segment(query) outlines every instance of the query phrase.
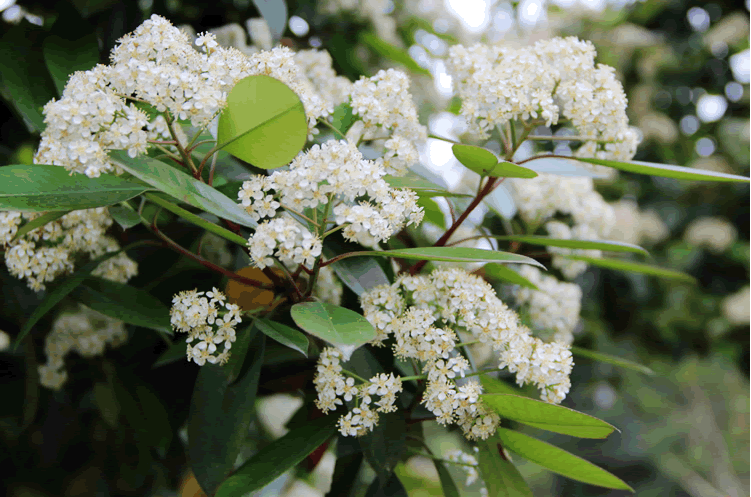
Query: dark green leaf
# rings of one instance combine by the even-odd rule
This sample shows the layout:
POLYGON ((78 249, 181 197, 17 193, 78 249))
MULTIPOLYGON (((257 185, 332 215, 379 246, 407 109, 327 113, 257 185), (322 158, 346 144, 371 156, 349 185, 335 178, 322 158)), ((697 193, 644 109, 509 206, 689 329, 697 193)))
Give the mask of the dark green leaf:
POLYGON ((515 431, 502 428, 498 428, 497 435, 501 440, 505 448, 517 454, 526 459, 563 476, 582 482, 607 488, 619 489, 633 491, 633 489, 619 478, 587 461, 552 445, 515 431))
POLYGON ((648 367, 638 363, 611 355, 593 351, 577 347, 571 347, 571 350, 574 355, 584 357, 596 361, 608 363, 617 366, 636 371, 651 376, 655 375, 655 372, 648 367))
POLYGON ((124 230, 131 228, 137 225, 141 222, 141 219, 136 211, 128 206, 128 207, 121 205, 110 206, 108 210, 114 221, 124 230))
POLYGON ((407 426, 404 410, 399 410, 393 413, 382 415, 378 425, 370 432, 358 438, 366 460, 374 471, 382 483, 387 482, 406 450, 407 434, 407 426))
POLYGON ((750 182, 750 177, 740 176, 718 172, 664 164, 637 161, 625 162, 621 162, 609 160, 576 157, 575 160, 608 167, 629 172, 654 176, 686 180, 726 182, 750 182))
POLYGON ((95 208, 110 205, 132 198, 153 188, 140 182, 108 174, 104 174, 97 178, 89 178, 82 174, 70 173, 64 168, 59 166, 32 164, 34 165, 12 165, 0 167, 0 211, 13 210, 29 212, 65 211, 95 208))
POLYGON ((285 0, 253 0, 253 3, 256 7, 261 15, 268 25, 270 33, 275 41, 281 38, 286 28, 287 18, 287 6, 285 0))
POLYGON ((673 279, 692 284, 697 283, 695 278, 685 273, 651 265, 623 260, 599 258, 594 258, 581 256, 567 255, 566 258, 583 261, 590 265, 614 270, 632 272, 668 279, 673 279))
POLYGON ((254 328, 243 331, 251 337, 246 351, 250 352, 247 356, 237 347, 233 347, 230 362, 225 366, 210 364, 202 366, 194 388, 188 422, 188 454, 191 468, 201 488, 209 495, 214 495, 220 485, 225 486, 229 481, 228 477, 245 443, 245 436, 253 416, 260 371, 263 362, 264 344, 264 335, 254 328), (248 365, 245 371, 233 385, 227 369, 235 363, 248 365))
POLYGON ((340 104, 336 107, 332 116, 333 119, 331 124, 335 128, 344 136, 356 119, 353 114, 353 110, 350 104, 346 102, 340 104))
POLYGON ((93 391, 94 395, 94 401, 102 416, 102 418, 111 428, 116 429, 118 426, 118 422, 120 407, 116 397, 112 389, 108 383, 100 382, 95 384, 93 391))
POLYGON ((438 473, 444 497, 460 497, 459 491, 448 470, 443 463, 438 461, 434 461, 435 466, 438 473))
POLYGON ((392 473, 387 481, 384 482, 377 478, 373 481, 366 492, 365 497, 409 497, 407 492, 396 473, 392 473))
POLYGON ((187 358, 186 352, 187 346, 185 340, 180 339, 172 343, 165 352, 162 353, 152 366, 152 369, 181 360, 185 361, 187 358))
POLYGON ((527 178, 534 178, 539 174, 528 168, 504 161, 499 161, 497 157, 490 151, 484 148, 472 145, 454 144, 452 148, 453 153, 457 160, 463 165, 481 176, 527 178))
POLYGON ((302 333, 297 330, 283 324, 265 319, 257 319, 255 323, 256 327, 266 335, 283 345, 298 351, 307 357, 308 345, 309 345, 308 338, 302 333))
POLYGON ((486 440, 478 442, 479 453, 478 462, 479 469, 488 491, 488 497, 534 497, 523 478, 516 468, 502 453, 502 449, 497 435, 493 435, 486 440))
POLYGON ((283 83, 269 76, 256 75, 246 77, 238 82, 227 96, 227 105, 220 116, 217 141, 222 149, 236 157, 260 168, 268 169, 283 166, 292 160, 303 147, 307 139, 308 126, 304 108, 297 94, 283 83))
POLYGON ((354 252, 347 255, 349 257, 369 256, 392 257, 407 259, 430 260, 456 262, 489 262, 522 263, 533 265, 545 269, 543 265, 533 259, 516 254, 498 251, 472 248, 456 247, 422 247, 379 251, 370 251, 354 252))
MULTIPOLYGON (((351 497, 356 486, 359 471, 363 460, 363 456, 362 452, 358 452, 345 455, 340 454, 338 443, 337 450, 337 456, 330 490, 326 495, 329 497, 351 497)), ((338 438, 341 442, 342 437, 338 438)))
POLYGON ((639 253, 648 255, 648 251, 640 246, 623 242, 603 240, 554 239, 543 236, 525 235, 511 235, 509 236, 496 236, 490 237, 498 240, 515 241, 521 242, 533 245, 558 247, 575 249, 596 250, 615 252, 622 252, 639 253))
POLYGON ((146 291, 126 284, 95 277, 87 277, 85 281, 71 292, 70 296, 79 302, 103 314, 120 320, 126 323, 151 329, 170 335, 174 334, 170 322, 169 309, 146 291))
POLYGON ((131 158, 123 151, 114 151, 109 154, 112 161, 141 180, 159 190, 181 201, 246 227, 255 228, 257 224, 240 205, 206 184, 199 181, 187 174, 157 160, 147 157, 131 158))
POLYGON ((263 487, 296 465, 333 435, 335 431, 338 415, 334 414, 309 421, 304 426, 295 429, 263 448, 246 462, 221 484, 214 497, 240 497, 263 487))
POLYGON ((376 335, 374 328, 363 316, 356 312, 333 304, 318 302, 304 302, 293 305, 291 309, 292 318, 298 326, 307 332, 332 344, 340 349, 347 359, 357 347, 358 347, 374 339, 376 335))
POLYGON ((355 293, 359 296, 366 291, 371 289, 376 286, 390 283, 383 269, 374 258, 354 258, 341 260, 333 263, 331 267, 339 278, 355 293))
POLYGON ((417 64, 413 58, 403 49, 393 45, 380 38, 374 34, 369 32, 360 32, 359 40, 380 55, 385 58, 398 63, 404 66, 411 71, 419 74, 430 75, 429 71, 417 64))
POLYGON ((69 212, 63 211, 51 211, 53 212, 48 212, 30 221, 18 229, 13 239, 15 240, 20 238, 30 232, 66 215, 69 212))
POLYGON ((592 416, 561 406, 517 395, 499 394, 482 394, 482 400, 502 417, 538 428, 581 438, 604 438, 614 431, 615 427, 606 422, 592 416))
POLYGON ((73 8, 63 8, 53 26, 51 34, 45 38, 43 46, 44 59, 47 67, 60 95, 61 95, 70 75, 77 71, 86 71, 93 68, 99 61, 99 50, 98 41, 92 27, 86 23, 73 8))
POLYGON ((525 287, 535 290, 539 290, 537 286, 526 278, 520 275, 518 272, 500 264, 491 263, 485 265, 483 268, 486 276, 492 279, 495 279, 514 284, 518 284, 525 287))

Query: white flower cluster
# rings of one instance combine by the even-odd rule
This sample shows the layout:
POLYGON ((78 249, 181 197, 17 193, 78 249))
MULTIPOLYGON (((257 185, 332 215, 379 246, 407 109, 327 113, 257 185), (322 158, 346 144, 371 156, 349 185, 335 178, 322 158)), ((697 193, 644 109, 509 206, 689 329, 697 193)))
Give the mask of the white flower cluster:
POLYGON ((342 354, 337 349, 329 347, 323 350, 319 358, 314 382, 318 396, 315 404, 325 413, 336 409, 338 405, 343 405, 342 398, 348 402, 356 400, 356 405, 346 414, 340 417, 338 424, 340 432, 343 436, 361 436, 370 431, 377 425, 379 418, 378 413, 386 413, 395 411, 396 394, 402 391, 402 385, 400 377, 390 374, 380 373, 373 377, 367 382, 356 385, 354 378, 344 376, 341 364, 342 354), (373 396, 378 396, 378 400, 374 401, 373 396))
POLYGON ((588 141, 582 147, 580 154, 604 159, 629 160, 634 156, 638 142, 637 131, 629 126, 625 111, 627 102, 621 83, 616 80, 613 68, 594 63, 595 47, 589 42, 570 37, 540 41, 531 46, 516 49, 500 46, 474 45, 468 48, 461 45, 451 47, 447 66, 462 100, 462 113, 468 120, 471 133, 486 139, 493 128, 517 119, 551 126, 558 123, 561 116, 576 127, 580 136, 594 137, 597 141, 588 141))
MULTIPOLYGON (((478 462, 477 458, 474 456, 457 449, 453 449, 444 455, 445 459, 449 461, 461 464, 461 468, 466 472, 467 476, 465 483, 465 486, 469 486, 478 480, 479 474, 477 470, 478 462)), ((476 453, 479 450, 476 446, 474 449, 476 453)))
POLYGON ((326 103, 331 108, 335 107, 339 104, 347 101, 352 90, 353 83, 347 78, 343 76, 338 76, 332 66, 332 59, 329 53, 325 50, 310 49, 297 52, 294 57, 295 62, 307 79, 311 82, 317 93, 326 103))
MULTIPOLYGON (((276 171, 269 176, 258 175, 243 183, 237 197, 248 213, 257 220, 267 217, 273 218, 279 208, 289 208, 296 212, 333 204, 332 212, 338 226, 346 224, 343 233, 345 238, 370 246, 386 240, 407 225, 420 222, 423 215, 422 208, 418 207, 416 194, 409 189, 392 189, 383 178, 385 172, 378 162, 366 160, 353 143, 331 140, 321 145, 315 145, 294 159, 287 170, 276 171)), ((281 216, 261 223, 248 241, 253 261, 258 267, 266 267, 274 262, 269 257, 274 254, 285 262, 310 264, 321 253, 321 240, 289 216, 281 216)))
POLYGON ((172 327, 178 332, 188 333, 186 354, 188 361, 192 360, 202 367, 206 362, 224 364, 228 361, 232 344, 236 339, 235 327, 241 322, 240 311, 237 305, 226 302, 226 296, 214 287, 210 292, 198 292, 197 290, 183 291, 174 296, 172 300, 173 304, 170 313, 172 327), (217 344, 224 344, 223 350, 217 354, 217 344), (220 316, 221 307, 225 309, 224 314, 220 316), (195 340, 196 344, 191 343, 195 340))
MULTIPOLYGON (((74 211, 14 239, 19 228, 43 214, 12 211, 0 212, 0 248, 5 248, 5 262, 9 272, 20 279, 25 279, 29 287, 36 291, 43 291, 47 284, 61 275, 73 271, 75 256, 83 254, 92 259, 120 249, 119 245, 115 239, 104 234, 113 221, 106 207, 74 211)), ((137 273, 137 264, 122 252, 102 263, 91 273, 95 276, 99 276, 113 281, 126 282, 137 273)))
MULTIPOLYGON (((566 258, 567 255, 575 255, 587 257, 598 258, 602 256, 602 252, 598 250, 572 249, 550 246, 545 248, 552 254, 552 265, 560 270, 566 279, 570 280, 575 278, 586 271, 588 265, 583 261, 575 260, 566 258)), ((556 221, 550 221, 544 225, 550 237, 557 239, 590 240, 597 239, 597 233, 593 233, 589 225, 585 224, 576 225, 572 228, 562 222, 556 221)))
POLYGON ((558 281, 555 277, 544 275, 539 269, 524 264, 518 269, 521 275, 537 286, 538 290, 528 288, 520 286, 514 289, 514 296, 518 303, 526 308, 532 324, 536 329, 554 331, 554 341, 564 345, 570 345, 573 341, 573 332, 579 321, 579 316, 581 308, 582 290, 577 284, 558 281))
POLYGON ((458 337, 464 335, 492 345, 499 352, 500 368, 506 367, 517 374, 517 381, 521 384, 530 380, 541 389, 543 399, 558 403, 564 398, 570 386, 569 375, 573 364, 568 347, 557 345, 553 347, 530 335, 529 330, 522 326, 516 313, 500 301, 490 285, 478 277, 456 268, 435 271, 429 275, 401 276, 395 284, 376 287, 360 296, 365 316, 378 332, 374 345, 380 344, 393 334, 395 339, 394 351, 399 357, 415 359, 423 363, 428 380, 423 402, 444 425, 456 421, 469 439, 484 439, 493 433, 498 423, 498 417, 478 401, 483 388, 476 382, 456 382, 457 375, 461 377, 469 368, 467 361, 459 355, 455 348, 458 337))
POLYGON ((41 384, 48 388, 56 390, 60 389, 67 379, 67 373, 64 367, 64 358, 69 352, 74 351, 84 357, 88 358, 104 354, 105 346, 116 347, 127 341, 127 333, 123 322, 101 314, 80 304, 77 312, 66 312, 57 317, 53 324, 51 332, 46 336, 45 343, 46 364, 38 366, 41 384))
POLYGON ((358 142, 361 138, 366 140, 385 139, 385 153, 383 159, 384 166, 389 174, 403 175, 411 165, 419 161, 419 154, 416 144, 427 140, 427 129, 418 122, 417 110, 409 92, 409 78, 405 73, 392 69, 379 71, 375 76, 361 79, 354 83, 351 93, 351 105, 354 113, 363 120, 356 122, 346 135, 351 141, 358 142))

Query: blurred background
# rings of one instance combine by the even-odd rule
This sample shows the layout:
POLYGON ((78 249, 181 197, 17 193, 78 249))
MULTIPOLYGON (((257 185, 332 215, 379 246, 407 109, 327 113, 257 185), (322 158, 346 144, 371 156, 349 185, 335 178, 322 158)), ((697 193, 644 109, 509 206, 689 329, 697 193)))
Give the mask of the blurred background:
MULTIPOLYGON (((610 422, 622 431, 605 441, 585 441, 550 435, 548 441, 599 464, 628 482, 639 496, 741 497, 749 495, 749 190, 744 184, 690 182, 620 173, 616 178, 598 181, 598 191, 617 208, 616 239, 645 246, 654 256, 654 263, 692 274, 700 283, 692 285, 593 268, 577 279, 585 294, 577 345, 635 360, 657 372, 651 377, 610 365, 577 358, 567 405, 610 422)), ((555 36, 574 36, 594 42, 600 62, 615 67, 629 97, 629 119, 644 134, 636 159, 749 175, 749 2, 657 0, 639 2, 595 0, 520 1, 461 0, 289 1, 289 22, 281 43, 294 48, 324 48, 331 53, 337 72, 354 80, 395 64, 377 44, 365 42, 357 35, 365 29, 409 55, 413 87, 423 123, 442 136, 461 135, 458 107, 444 62, 450 44, 482 42, 520 45, 555 36)), ((118 442, 90 385, 77 384, 64 392, 39 391, 36 399, 29 399, 24 386, 25 355, 0 352, 3 398, 0 404, 0 478, 12 496, 145 495, 199 495, 197 488, 185 475, 185 458, 180 445, 173 443, 160 458, 146 457, 118 442), (38 404, 37 422, 23 430, 13 420, 30 400, 38 404)), ((56 91, 33 57, 35 45, 52 29, 95 33, 103 63, 116 41, 154 12, 196 32, 221 28, 220 42, 251 51, 269 45, 263 30, 247 20, 260 16, 251 0, 137 0, 72 0, 59 3, 0 0, 0 81, 0 164, 31 164, 39 129, 19 113, 17 92, 24 82, 37 88, 32 97, 42 106, 56 91)), ((173 427, 184 425, 195 369, 183 364, 163 367, 155 385, 173 427)), ((536 495, 593 496, 627 495, 562 479, 530 463, 515 460, 536 495)), ((0 329, 16 330, 38 298, 2 268, 0 329)), ((283 415, 299 407, 299 398, 271 394, 259 401, 259 418, 253 427, 261 442, 284 434, 283 415)), ((334 454, 327 454, 314 474, 289 476, 266 489, 267 495, 323 495, 329 483, 334 454)), ((453 188, 462 185, 462 169, 445 143, 430 139, 422 152, 421 168, 453 188)), ((427 461, 417 456, 398 469, 412 497, 441 495, 437 473, 427 461)), ((158 354, 152 342, 131 343, 109 354, 116 361, 133 364, 133 374, 147 376, 158 354)), ((426 424, 434 452, 441 453, 464 442, 426 424)), ((476 224, 489 223, 497 213, 484 207, 469 219, 476 224)), ((194 266, 184 266, 184 278, 209 282, 194 266)), ((171 280, 153 289, 168 296, 181 283, 171 280)), ((85 379, 90 368, 81 358, 75 374, 85 379)), ((477 484, 461 487, 463 495, 479 495, 477 484)), ((461 469, 451 468, 457 483, 465 480, 461 469)), ((162 259, 149 262, 156 269, 168 264, 162 259)))

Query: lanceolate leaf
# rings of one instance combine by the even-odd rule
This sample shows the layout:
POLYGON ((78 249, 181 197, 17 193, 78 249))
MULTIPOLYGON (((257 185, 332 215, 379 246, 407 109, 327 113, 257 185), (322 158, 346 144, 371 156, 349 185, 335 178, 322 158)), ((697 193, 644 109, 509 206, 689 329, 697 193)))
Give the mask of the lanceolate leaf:
POLYGON ((304 146, 307 138, 308 126, 304 108, 297 94, 279 80, 263 75, 247 76, 238 82, 227 96, 227 105, 220 116, 217 141, 221 148, 232 155, 257 167, 268 169, 282 166, 290 162, 304 146))
POLYGON ((541 429, 583 438, 604 438, 614 431, 615 427, 606 422, 592 416, 561 406, 516 395, 500 394, 482 394, 482 400, 502 417, 541 429))
POLYGON ((571 177, 582 177, 603 178, 607 176, 587 167, 579 164, 572 158, 548 157, 544 154, 524 162, 524 167, 528 168, 537 172, 571 177))
POLYGON ((484 391, 489 394, 506 394, 519 396, 523 396, 525 395, 520 389, 505 382, 487 375, 481 375, 480 380, 484 391))
POLYGON ((60 218, 69 212, 64 211, 51 211, 53 212, 48 212, 30 221, 17 230, 14 240, 21 238, 26 234, 55 220, 60 218))
POLYGON ((488 491, 488 497, 534 497, 531 491, 515 466, 502 455, 498 436, 495 434, 486 440, 478 442, 479 453, 478 464, 481 475, 488 491))
POLYGON ((408 188, 416 192, 420 198, 437 196, 448 197, 472 197, 467 194, 453 193, 449 192, 444 188, 435 184, 429 180, 421 177, 409 171, 405 176, 384 176, 384 180, 393 188, 408 188))
POLYGON ((324 417, 309 421, 302 427, 292 430, 281 438, 267 445, 252 457, 223 482, 216 492, 215 497, 240 497, 263 487, 296 465, 334 434, 339 415, 333 414, 324 417))
POLYGON ((503 184, 498 184, 482 201, 492 210, 502 217, 508 220, 514 217, 518 210, 514 200, 508 189, 503 184))
POLYGON ((590 158, 582 158, 576 157, 575 160, 608 167, 634 173, 685 180, 711 181, 722 182, 749 182, 751 179, 748 177, 740 176, 718 172, 664 164, 637 161, 623 162, 590 158))
POLYGON ((94 208, 114 204, 134 197, 153 188, 138 181, 107 174, 102 175, 97 178, 89 178, 83 174, 71 173, 61 166, 33 164, 31 165, 12 165, 0 167, 0 211, 14 210, 29 212, 66 211, 94 208))
POLYGON ((309 333, 322 339, 338 347, 344 353, 346 361, 356 348, 375 338, 376 334, 375 330, 372 326, 363 316, 356 312, 333 304, 318 302, 302 302, 294 305, 291 309, 292 318, 298 326, 309 333))
POLYGON ((111 160, 124 169, 146 183, 179 200, 198 208, 246 227, 254 228, 258 225, 241 206, 215 189, 195 179, 189 175, 157 160, 147 157, 131 158, 123 151, 112 151, 110 155, 111 160))
POLYGON ((631 487, 619 478, 587 461, 550 444, 509 429, 498 428, 498 435, 505 448, 530 461, 535 463, 563 476, 582 482, 607 488, 627 490, 634 491, 631 487))
POLYGON ((307 353, 309 344, 308 338, 302 333, 297 330, 283 324, 265 319, 256 319, 256 327, 266 335, 278 342, 288 347, 298 351, 307 357, 307 353))
POLYGON ((656 266, 634 262, 623 260, 599 258, 594 258, 581 256, 567 255, 566 258, 584 261, 590 265, 614 270, 632 272, 668 279, 675 279, 687 283, 696 284, 696 279, 688 274, 656 266))
POLYGON ((571 350, 574 355, 584 357, 596 361, 608 363, 617 366, 636 371, 651 376, 655 375, 654 371, 648 367, 638 363, 625 359, 611 355, 593 351, 577 347, 571 347, 571 350))
POLYGON ((186 349, 187 348, 185 340, 181 338, 182 339, 177 340, 170 345, 167 350, 162 353, 152 366, 152 369, 175 362, 180 360, 185 361, 187 360, 186 349))
POLYGON ((124 206, 122 202, 121 205, 112 206, 108 209, 109 213, 117 224, 124 230, 131 228, 141 223, 141 219, 136 211, 126 204, 124 206))
POLYGON ((486 264, 483 268, 485 275, 490 278, 500 280, 508 283, 517 284, 534 290, 538 290, 538 287, 533 283, 514 270, 500 264, 490 263, 492 264, 486 264))
POLYGON ((418 73, 426 75, 430 75, 429 71, 419 65, 406 51, 387 42, 370 32, 361 32, 359 39, 362 43, 370 47, 380 55, 388 59, 403 65, 412 72, 418 73))
POLYGON ((511 253, 481 249, 458 247, 423 247, 419 248, 400 249, 380 251, 365 251, 348 253, 345 257, 372 256, 394 257, 406 259, 429 260, 456 262, 488 262, 521 263, 533 265, 545 269, 543 265, 531 258, 511 253))
POLYGON ((507 236, 493 236, 496 240, 517 241, 533 245, 558 247, 575 249, 596 250, 615 252, 624 252, 639 253, 647 255, 648 253, 645 249, 637 245, 622 242, 603 240, 556 239, 543 236, 525 235, 511 235, 507 236))
POLYGON ((442 462, 434 460, 434 464, 438 473, 444 497, 460 497, 460 493, 447 468, 442 462))
POLYGON ((342 281, 346 285, 355 293, 359 296, 366 291, 371 289, 376 286, 390 283, 382 267, 372 258, 353 258, 340 260, 332 264, 332 268, 336 274, 342 281))

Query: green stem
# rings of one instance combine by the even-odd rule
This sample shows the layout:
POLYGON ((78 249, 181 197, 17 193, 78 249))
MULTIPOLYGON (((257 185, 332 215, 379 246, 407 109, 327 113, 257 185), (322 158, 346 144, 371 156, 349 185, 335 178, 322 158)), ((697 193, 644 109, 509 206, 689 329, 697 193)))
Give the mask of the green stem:
POLYGON ((346 140, 346 136, 339 130, 330 123, 324 119, 319 117, 318 122, 322 124, 323 124, 328 127, 341 137, 341 138, 346 140))
POLYGON ((309 222, 314 226, 320 229, 320 225, 312 219, 306 216, 300 212, 285 205, 280 203, 280 207, 281 207, 290 212, 304 219, 309 222))
POLYGON ((614 143, 614 140, 605 140, 594 137, 578 136, 579 135, 565 136, 539 135, 532 135, 526 137, 527 140, 550 141, 592 141, 600 143, 614 143))
POLYGON ((322 235, 322 239, 324 239, 331 234, 346 227, 347 226, 343 224, 335 227, 327 231, 322 235))
POLYGON ((354 378, 363 383, 369 383, 369 381, 361 377, 353 372, 343 369, 342 368, 342 373, 349 376, 354 378))
POLYGON ((189 153, 188 153, 180 142, 173 127, 174 120, 167 110, 165 113, 165 120, 171 135, 176 144, 175 146, 177 147, 180 154, 183 159, 185 165, 190 167, 191 171, 195 174, 197 170, 195 166, 189 153))
MULTIPOLYGON (((320 269, 322 266, 323 253, 316 260, 314 265, 313 272, 309 280, 308 287, 305 296, 306 298, 310 296, 315 286, 320 269)), ((325 210, 318 231, 318 236, 323 239, 324 232, 332 206, 334 194, 332 193, 329 195, 325 210)))
POLYGON ((428 134, 428 138, 431 138, 436 139, 455 144, 462 144, 462 143, 451 139, 439 136, 432 134, 428 134))
POLYGON ((466 342, 459 343, 455 345, 455 347, 459 347, 466 346, 474 344, 480 343, 482 342, 478 339, 479 340, 474 340, 466 342))

